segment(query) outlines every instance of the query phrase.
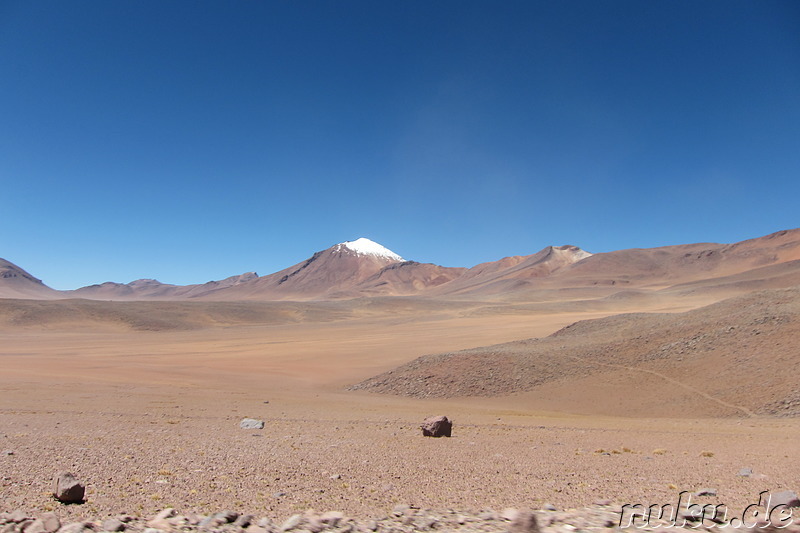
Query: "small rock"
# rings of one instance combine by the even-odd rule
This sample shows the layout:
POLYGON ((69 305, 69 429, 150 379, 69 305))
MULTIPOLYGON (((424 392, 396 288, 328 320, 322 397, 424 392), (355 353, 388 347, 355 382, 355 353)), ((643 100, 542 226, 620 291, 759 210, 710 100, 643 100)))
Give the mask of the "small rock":
POLYGON ((243 418, 240 423, 240 429, 263 429, 265 425, 264 421, 250 418, 243 418))
POLYGON ((54 485, 53 494, 55 498, 63 503, 83 503, 85 495, 85 485, 77 480, 74 475, 68 472, 59 472, 54 479, 54 485))
POLYGON ((774 494, 770 494, 769 504, 771 509, 774 509, 775 507, 780 505, 788 507, 800 507, 800 500, 795 492, 791 491, 782 491, 774 494))
POLYGON ((554 505, 550 503, 545 503, 542 508, 545 510, 550 511, 557 511, 558 509, 554 505))
POLYGON ((257 523, 257 526, 269 530, 273 529, 274 525, 274 524, 270 518, 264 517, 265 518, 261 518, 257 523))
POLYGON ((226 510, 216 514, 214 517, 222 523, 230 523, 235 521, 239 516, 237 512, 226 510))
POLYGON ((298 527, 303 521, 303 516, 300 514, 295 514, 290 517, 283 523, 281 527, 281 531, 289 531, 298 527))
POLYGON ((103 531, 112 532, 119 532, 124 531, 125 527, 126 527, 124 523, 117 519, 109 519, 102 522, 102 527, 103 531))
POLYGON ((203 518, 198 524, 198 528, 203 529, 209 529, 221 525, 220 521, 218 520, 216 516, 212 514, 203 518))
POLYGON ((1 453, 3 453, 3 455, 11 456, 14 455, 14 451, 12 450, 5 450, 1 453))
POLYGON ((713 497, 717 496, 717 489, 713 488, 705 488, 698 490, 695 494, 695 496, 699 497, 704 496, 709 496, 713 497))
POLYGON ((411 508, 407 505, 399 504, 393 508, 392 514, 395 516, 399 517, 405 514, 411 508))
POLYGON ((432 517, 424 517, 417 520, 414 527, 414 531, 423 530, 434 529, 438 525, 439 521, 432 517))
POLYGON ((426 418, 420 426, 424 436, 431 437, 451 437, 452 427, 452 422, 445 416, 435 416, 426 418))
POLYGON ((45 533, 56 533, 61 527, 61 523, 58 517, 55 513, 51 512, 46 512, 41 515, 40 519, 43 525, 45 533))
POLYGON ((157 514, 154 518, 154 520, 165 520, 173 517, 176 513, 174 508, 165 508, 157 514))
POLYGON ((595 505, 602 506, 609 506, 613 504, 612 500, 608 499, 599 499, 594 502, 595 505))
POLYGON ((525 511, 526 512, 519 512, 515 518, 511 523, 509 527, 509 533, 539 533, 539 526, 536 517, 533 513, 525 511))
POLYGON ((518 509, 512 508, 506 508, 500 513, 500 517, 505 520, 509 521, 513 521, 519 513, 518 509))
POLYGON ((171 525, 168 520, 174 516, 175 516, 175 510, 172 508, 166 508, 161 511, 151 520, 147 522, 147 526, 154 529, 165 530, 171 529, 171 525))
POLYGON ((255 516, 248 514, 244 514, 236 518, 234 524, 235 525, 241 528, 247 528, 252 522, 255 516))
POLYGON ((58 533, 81 533, 85 528, 85 522, 72 522, 61 527, 58 531, 58 533))
MULTIPOLYGON (((25 533, 46 533, 43 523, 40 519, 36 519, 25 527, 25 533)), ((13 532, 13 525, 12 530, 13 532)))
POLYGON ((332 528, 336 528, 339 523, 344 519, 344 514, 340 512, 336 511, 329 511, 322 514, 319 518, 322 523, 332 528))
POLYGON ((738 476, 745 477, 750 477, 754 474, 751 468, 743 468, 739 470, 738 475, 738 476))

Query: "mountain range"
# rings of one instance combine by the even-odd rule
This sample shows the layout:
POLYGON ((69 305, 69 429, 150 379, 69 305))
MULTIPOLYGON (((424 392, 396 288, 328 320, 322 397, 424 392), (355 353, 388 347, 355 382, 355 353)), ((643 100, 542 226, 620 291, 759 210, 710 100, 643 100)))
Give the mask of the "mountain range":
POLYGON ((68 291, 56 291, 13 263, 0 258, 0 298, 53 299, 76 298, 102 300, 197 300, 220 301, 329 300, 376 296, 414 296, 448 298, 521 300, 542 297, 549 291, 556 291, 562 299, 565 292, 607 294, 629 291, 667 290, 688 292, 786 287, 800 284, 800 229, 790 229, 732 244, 700 243, 592 254, 575 246, 550 246, 531 255, 512 256, 466 268, 443 266, 406 260, 383 246, 365 238, 339 243, 279 272, 263 276, 250 272, 203 284, 181 286, 162 283, 153 279, 142 279, 126 283, 107 282, 68 291))

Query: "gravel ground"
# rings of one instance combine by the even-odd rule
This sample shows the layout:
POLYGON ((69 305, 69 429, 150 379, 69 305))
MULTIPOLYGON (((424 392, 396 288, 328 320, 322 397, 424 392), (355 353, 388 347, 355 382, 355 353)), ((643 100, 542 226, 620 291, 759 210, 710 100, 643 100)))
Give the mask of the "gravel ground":
POLYGON ((744 508, 763 490, 797 490, 800 466, 794 458, 799 430, 795 420, 664 420, 658 421, 534 416, 474 405, 419 402, 375 403, 384 399, 362 394, 273 397, 269 402, 234 389, 178 390, 117 388, 68 393, 54 386, 17 403, 54 405, 62 397, 61 410, 3 409, 0 413, 0 511, 20 511, 34 516, 55 510, 63 520, 109 518, 122 513, 143 518, 170 506, 183 514, 209 514, 225 509, 281 520, 310 509, 337 509, 351 516, 374 516, 398 505, 469 512, 510 507, 537 509, 552 503, 560 509, 589 506, 598 499, 652 503, 675 501, 678 491, 716 487, 720 501, 736 509, 744 508), (52 477, 60 470, 70 470, 88 486, 85 504, 64 506, 52 499, 52 477), (423 438, 418 427, 424 416, 441 412, 455 420, 453 438, 423 438), (247 415, 267 422, 263 430, 241 430, 238 422, 247 415), (752 468, 752 476, 738 476, 741 468, 752 468))

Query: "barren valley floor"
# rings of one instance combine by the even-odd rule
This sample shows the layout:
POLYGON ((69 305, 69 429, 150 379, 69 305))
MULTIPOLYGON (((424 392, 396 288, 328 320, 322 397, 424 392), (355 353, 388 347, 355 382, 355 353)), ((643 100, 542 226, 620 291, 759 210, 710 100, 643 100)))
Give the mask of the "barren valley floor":
MULTIPOLYGON (((555 395, 574 399, 565 409, 532 393, 497 398, 415 399, 344 390, 347 386, 423 355, 546 335, 577 320, 607 315, 609 311, 577 312, 566 306, 564 313, 470 313, 442 310, 426 314, 375 313, 343 320, 153 332, 115 330, 83 323, 70 328, 6 328, 0 335, 0 449, 14 454, 0 454, 0 500, 5 510, 21 509, 34 515, 57 507, 61 518, 94 518, 119 514, 150 515, 166 507, 205 514, 227 509, 282 518, 309 508, 379 516, 401 503, 436 509, 539 508, 548 502, 560 508, 581 507, 600 499, 624 502, 670 503, 680 491, 714 487, 719 495, 711 500, 741 510, 764 490, 797 490, 800 466, 795 459, 800 428, 797 418, 697 418, 691 409, 651 419, 639 413, 613 412, 613 401, 592 399, 593 390, 571 390, 565 382, 555 395), (88 484, 87 503, 63 507, 50 497, 52 475, 66 468, 88 484), (444 413, 455 421, 453 438, 424 439, 417 427, 425 416, 444 413), (239 421, 246 416, 265 420, 264 430, 240 430, 239 421), (754 470, 750 478, 737 475, 742 467, 754 470)), ((634 375, 617 394, 645 398, 654 391, 638 386, 634 375)), ((679 311, 699 305, 696 301, 645 306, 641 311, 679 311)), ((710 400, 698 396, 697 406, 710 400)))

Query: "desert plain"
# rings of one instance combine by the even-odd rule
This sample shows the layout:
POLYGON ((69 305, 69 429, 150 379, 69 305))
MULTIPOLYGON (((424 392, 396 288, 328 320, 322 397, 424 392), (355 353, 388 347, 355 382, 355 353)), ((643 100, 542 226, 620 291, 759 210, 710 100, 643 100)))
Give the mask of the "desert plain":
POLYGON ((75 299, 3 299, 0 309, 0 511, 20 510, 33 517, 52 510, 64 521, 127 515, 149 517, 168 507, 184 514, 208 515, 227 509, 282 520, 309 509, 336 510, 358 517, 384 517, 398 506, 477 513, 489 509, 575 509, 601 502, 663 504, 676 501, 680 492, 712 488, 716 496, 697 496, 698 502, 723 503, 735 511, 757 502, 760 491, 800 490, 797 384, 797 230, 779 237, 785 256, 764 266, 667 279, 651 278, 621 289, 614 284, 559 285, 555 282, 523 292, 356 296, 352 298, 269 301, 114 301, 75 299), (68 469, 88 486, 84 504, 65 506, 52 498, 53 475, 68 469), (446 415, 455 422, 451 438, 423 438, 418 425, 429 415, 446 415), (529 347, 538 354, 519 376, 506 354, 529 347), (245 416, 265 421, 264 429, 241 429, 239 423, 245 416), (480 379, 488 384, 484 394, 467 393, 480 379), (569 350, 596 355, 589 363, 569 350), (635 348, 655 342, 643 357, 635 348))

